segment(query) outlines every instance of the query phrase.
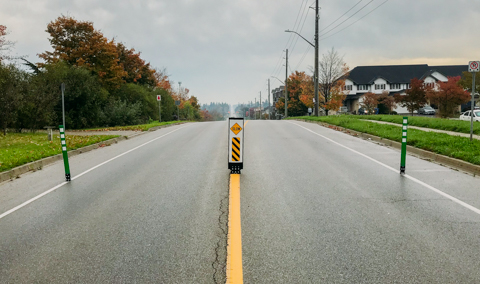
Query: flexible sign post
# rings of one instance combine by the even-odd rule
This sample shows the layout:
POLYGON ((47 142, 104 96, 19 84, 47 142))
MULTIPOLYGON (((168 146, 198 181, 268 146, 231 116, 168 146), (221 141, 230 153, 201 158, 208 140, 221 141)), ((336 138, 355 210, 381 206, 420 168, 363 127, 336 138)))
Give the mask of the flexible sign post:
POLYGON ((403 117, 402 130, 402 138, 401 155, 400 174, 405 174, 406 160, 407 140, 407 133, 408 121, 408 117, 403 117))
POLYGON ((232 174, 240 174, 240 172, 243 168, 243 160, 244 130, 243 131, 244 125, 244 118, 239 118, 231 117, 229 118, 228 143, 229 147, 228 156, 228 167, 231 171, 232 174))
POLYGON ((70 171, 69 166, 68 155, 67 150, 65 137, 64 126, 62 125, 59 126, 60 134, 61 144, 63 156, 65 171, 66 182, 67 181, 71 181, 70 171))

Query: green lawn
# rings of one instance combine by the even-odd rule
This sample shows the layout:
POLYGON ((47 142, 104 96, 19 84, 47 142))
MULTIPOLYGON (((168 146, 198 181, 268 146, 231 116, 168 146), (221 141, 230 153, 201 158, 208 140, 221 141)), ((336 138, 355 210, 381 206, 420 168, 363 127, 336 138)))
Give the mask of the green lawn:
MULTIPOLYGON (((444 133, 428 132, 415 129, 408 129, 408 135, 407 144, 415 147, 437 153, 443 155, 463 160, 475 164, 480 165, 480 140, 475 139, 471 142, 469 138, 449 135, 444 133)), ((355 116, 344 115, 344 116, 313 117, 311 116, 291 118, 292 119, 304 119, 314 121, 319 121, 339 126, 361 132, 370 134, 395 141, 401 142, 402 131, 400 126, 381 124, 365 121, 355 116)), ((410 124, 410 118, 409 116, 409 126, 410 124)))
MULTIPOLYGON (((414 126, 436 129, 464 133, 470 133, 470 121, 452 120, 432 117, 408 116, 408 124, 414 126)), ((360 115, 355 117, 359 119, 375 120, 395 123, 402 124, 403 116, 397 115, 360 115)), ((473 130, 474 134, 480 135, 480 122, 474 122, 474 126, 473 130)))
MULTIPOLYGON (((0 135, 0 172, 5 171, 24 164, 61 153, 61 144, 59 135, 54 135, 52 143, 48 141, 46 133, 7 133, 6 136, 0 135)), ((67 148, 70 150, 76 149, 113 138, 118 137, 114 135, 99 135, 87 136, 67 135, 66 138, 67 148)))
POLYGON ((122 126, 98 128, 97 128, 78 130, 76 131, 120 131, 124 130, 139 131, 147 131, 151 128, 159 126, 174 124, 182 122, 190 122, 188 121, 176 121, 160 122, 156 121, 149 124, 136 125, 126 126, 122 126))

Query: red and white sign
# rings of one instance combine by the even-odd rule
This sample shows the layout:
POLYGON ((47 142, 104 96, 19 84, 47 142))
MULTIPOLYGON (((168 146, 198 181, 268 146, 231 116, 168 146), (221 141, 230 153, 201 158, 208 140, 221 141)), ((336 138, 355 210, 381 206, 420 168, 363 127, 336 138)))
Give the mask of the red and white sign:
POLYGON ((157 101, 161 101, 161 95, 157 95, 157 101))
POLYGON ((469 64, 468 68, 468 72, 479 72, 480 70, 480 61, 470 61, 469 64))

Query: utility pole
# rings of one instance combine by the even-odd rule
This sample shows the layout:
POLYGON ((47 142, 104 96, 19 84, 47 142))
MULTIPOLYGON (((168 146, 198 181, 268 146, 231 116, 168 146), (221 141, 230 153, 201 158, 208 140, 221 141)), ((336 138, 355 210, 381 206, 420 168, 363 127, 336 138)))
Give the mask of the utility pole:
POLYGON ((260 120, 262 120, 262 103, 261 94, 261 90, 260 92, 260 120))
POLYGON ((316 16, 315 21, 315 69, 314 80, 315 88, 314 86, 315 94, 315 116, 319 116, 319 100, 318 87, 319 89, 318 82, 319 78, 318 65, 319 40, 318 31, 319 11, 319 9, 318 0, 316 0, 316 5, 315 12, 316 16))
POLYGON ((288 115, 287 106, 288 88, 287 89, 288 72, 288 49, 286 49, 286 69, 285 86, 285 117, 286 119, 288 115))
POLYGON ((269 114, 268 119, 271 120, 271 113, 272 107, 270 101, 270 79, 268 79, 268 98, 269 110, 269 114))

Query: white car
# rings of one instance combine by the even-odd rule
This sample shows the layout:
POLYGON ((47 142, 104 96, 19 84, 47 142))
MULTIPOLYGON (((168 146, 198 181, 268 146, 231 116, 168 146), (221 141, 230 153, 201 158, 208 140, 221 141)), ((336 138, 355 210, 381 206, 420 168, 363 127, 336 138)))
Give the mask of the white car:
MULTIPOLYGON (((465 112, 460 115, 460 120, 471 121, 471 112, 470 110, 465 112)), ((476 121, 480 122, 480 110, 474 110, 473 113, 473 120, 476 121)))

